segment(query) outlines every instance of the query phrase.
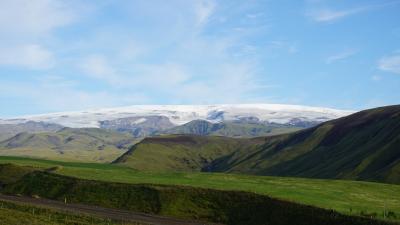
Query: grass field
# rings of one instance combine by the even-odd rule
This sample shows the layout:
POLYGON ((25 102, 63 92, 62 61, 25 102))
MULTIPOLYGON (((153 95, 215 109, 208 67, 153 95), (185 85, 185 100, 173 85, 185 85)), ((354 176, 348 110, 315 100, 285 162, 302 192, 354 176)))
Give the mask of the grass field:
POLYGON ((133 223, 127 223, 91 217, 90 216, 82 215, 68 214, 54 210, 47 209, 23 205, 0 201, 0 224, 5 225, 19 225, 23 224, 38 225, 44 225, 42 224, 51 225, 91 225, 95 224, 102 225, 143 225, 145 224, 133 223))
MULTIPOLYGON (((66 200, 70 203, 74 203, 133 211, 163 216, 168 216, 182 219, 204 221, 200 224, 211 222, 232 225, 259 225, 263 224, 284 225, 366 225, 393 225, 395 224, 363 217, 340 214, 334 211, 271 198, 267 196, 241 191, 229 191, 174 185, 134 184, 98 181, 75 178, 37 170, 20 177, 17 182, 6 184, 1 192, 10 195, 33 196, 40 198, 56 200, 61 202, 66 200)), ((25 167, 9 164, 1 164, 0 167, 10 170, 17 168, 25 169, 25 167)), ((119 218, 124 218, 122 214, 119 218)))
POLYGON ((352 181, 308 179, 296 178, 268 177, 213 173, 162 173, 140 172, 124 167, 106 164, 84 163, 72 163, 30 159, 14 157, 0 157, 0 163, 13 163, 19 165, 26 165, 45 168, 56 167, 55 173, 87 179, 117 182, 128 183, 142 183, 183 185, 224 190, 239 190, 268 195, 272 197, 303 203, 329 209, 333 209, 346 214, 353 214, 355 215, 376 213, 379 218, 383 218, 383 212, 385 208, 400 220, 400 185, 396 185, 377 183, 352 181))

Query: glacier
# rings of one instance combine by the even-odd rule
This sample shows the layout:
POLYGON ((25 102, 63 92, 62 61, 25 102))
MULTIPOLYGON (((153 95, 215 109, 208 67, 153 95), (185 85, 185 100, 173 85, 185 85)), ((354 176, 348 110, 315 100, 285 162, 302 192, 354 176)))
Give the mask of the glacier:
POLYGON ((23 116, 5 119, 0 119, 0 124, 16 124, 30 121, 52 123, 59 124, 66 127, 79 128, 98 128, 101 121, 132 117, 144 117, 136 122, 138 123, 146 121, 146 116, 165 116, 174 124, 181 125, 194 120, 205 120, 215 123, 230 120, 239 120, 249 118, 253 118, 263 122, 283 124, 288 124, 292 121, 316 122, 319 123, 345 116, 353 113, 356 111, 297 105, 271 104, 221 104, 219 105, 137 105, 122 107, 93 109, 89 110, 32 115, 23 116))

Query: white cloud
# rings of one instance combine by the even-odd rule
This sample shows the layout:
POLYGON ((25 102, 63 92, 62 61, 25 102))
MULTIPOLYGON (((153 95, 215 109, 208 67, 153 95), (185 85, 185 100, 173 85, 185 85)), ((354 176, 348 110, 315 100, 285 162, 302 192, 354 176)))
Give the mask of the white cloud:
MULTIPOLYGON (((118 51, 116 57, 117 57, 122 60, 132 60, 137 59, 141 56, 145 55, 147 50, 146 48, 138 43, 133 41, 131 36, 130 38, 129 36, 129 40, 125 40, 120 43, 120 45, 116 46, 118 49, 116 49, 118 51)), ((115 39, 115 35, 111 35, 110 39, 111 37, 115 39)), ((115 46, 108 46, 110 47, 115 49, 115 47, 115 46)))
POLYGON ((299 51, 295 43, 290 42, 282 40, 276 40, 268 43, 267 48, 275 52, 277 50, 282 50, 290 54, 294 54, 298 52, 299 51))
POLYGON ((384 71, 389 72, 400 74, 400 55, 392 55, 394 56, 389 56, 381 58, 378 63, 378 68, 384 71))
POLYGON ((111 78, 116 75, 114 69, 109 65, 108 61, 104 56, 100 55, 92 55, 85 58, 82 63, 81 66, 86 75, 99 79, 106 80, 112 80, 111 78))
POLYGON ((147 97, 140 93, 132 91, 124 93, 116 93, 105 91, 90 91, 80 90, 77 86, 76 81, 64 79, 58 76, 44 76, 39 82, 4 82, 0 83, 0 95, 13 96, 9 99, 17 100, 21 100, 35 111, 40 112, 45 112, 64 111, 113 106, 121 106, 129 104, 144 104, 150 100, 147 97))
POLYGON ((105 82, 112 87, 118 88, 147 87, 147 90, 153 89, 158 90, 166 90, 170 89, 173 90, 180 87, 178 86, 186 81, 190 78, 189 72, 185 71, 184 66, 176 63, 152 64, 141 64, 135 63, 125 69, 120 69, 126 67, 122 65, 118 70, 118 66, 114 66, 109 62, 112 61, 101 55, 92 55, 83 59, 78 65, 85 75, 105 82))
POLYGON ((180 63, 150 64, 133 64, 126 72, 109 67, 108 62, 104 61, 104 58, 92 57, 88 62, 85 69, 93 74, 93 78, 106 82, 118 90, 136 90, 143 91, 148 95, 154 95, 162 98, 169 97, 173 103, 222 103, 227 102, 234 103, 246 101, 253 98, 254 91, 264 90, 269 87, 259 85, 255 78, 257 73, 255 70, 256 66, 249 62, 242 62, 240 63, 216 61, 217 65, 213 65, 208 62, 206 67, 201 70, 202 74, 194 67, 180 63))
POLYGON ((373 75, 371 78, 372 81, 379 81, 383 78, 381 76, 377 75, 373 75))
POLYGON ((30 45, 25 45, 13 47, 0 47, 0 65, 4 65, 19 66, 26 67, 32 69, 46 69, 52 67, 54 63, 53 55, 50 51, 39 45, 33 44, 28 44, 30 45))
POLYGON ((179 85, 180 89, 172 89, 169 94, 177 99, 181 99, 183 102, 196 103, 206 103, 210 104, 215 103, 229 103, 248 102, 257 98, 256 92, 268 90, 270 87, 262 86, 255 78, 256 73, 255 68, 256 67, 249 62, 242 62, 240 63, 222 63, 216 67, 211 68, 205 71, 210 76, 206 79, 194 80, 190 82, 186 82, 179 85))
POLYGON ((365 11, 369 8, 367 7, 358 7, 360 8, 356 8, 347 10, 339 10, 325 9, 321 9, 310 12, 308 15, 310 17, 315 21, 318 22, 330 22, 355 14, 365 11))
MULTIPOLYGON (((355 7, 348 9, 336 10, 328 8, 317 8, 308 12, 307 15, 309 17, 313 20, 317 22, 332 22, 346 17, 365 12, 372 10, 375 10, 383 7, 387 7, 392 5, 396 5, 400 3, 399 1, 383 1, 381 2, 376 4, 362 5, 364 6, 355 7)), ((310 1, 311 6, 312 5, 319 4, 322 2, 316 1, 310 1)))
POLYGON ((343 60, 352 56, 356 54, 358 51, 353 49, 349 49, 335 54, 328 57, 327 56, 326 63, 329 64, 333 63, 337 61, 343 60))
POLYGON ((191 78, 191 76, 186 70, 183 65, 178 64, 174 63, 165 63, 167 64, 149 65, 136 65, 137 69, 137 75, 133 82, 140 85, 144 85, 156 89, 168 90, 168 89, 172 90, 179 89, 180 86, 191 78))
POLYGON ((195 6, 195 11, 197 23, 199 25, 203 25, 207 23, 210 17, 214 11, 216 7, 216 2, 213 0, 200 0, 199 2, 198 0, 195 6))
POLYGON ((246 17, 250 19, 256 19, 262 16, 264 16, 264 14, 262 13, 249 13, 251 14, 247 14, 246 17))
POLYGON ((72 2, 57 0, 2 0, 0 3, 0 32, 5 34, 10 33, 37 35, 48 33, 53 29, 73 22, 77 16, 76 12, 73 9, 78 6, 72 2))
POLYGON ((57 0, 2 0, 0 3, 0 35, 2 38, 0 45, 0 65, 8 65, 17 66, 29 69, 46 69, 50 68, 54 65, 56 56, 51 49, 52 43, 55 39, 52 35, 55 29, 69 24, 75 21, 78 17, 77 12, 81 5, 73 0, 69 1, 57 0))
MULTIPOLYGON (((245 9, 239 12, 228 12, 222 15, 216 1, 204 1, 175 1, 163 4, 168 5, 167 9, 157 7, 156 1, 141 2, 138 7, 124 7, 123 21, 109 21, 89 31, 72 42, 68 39, 64 42, 55 36, 54 30, 75 21, 76 16, 72 13, 68 19, 46 25, 41 28, 25 24, 24 32, 31 32, 37 39, 47 41, 45 46, 58 47, 54 54, 61 52, 65 58, 57 60, 59 68, 50 72, 62 71, 61 77, 80 80, 79 76, 90 77, 78 84, 74 81, 62 79, 57 76, 47 76, 44 81, 36 81, 32 86, 28 81, 13 90, 7 89, 0 90, 6 96, 14 95, 43 108, 43 110, 70 110, 82 108, 108 106, 127 104, 160 103, 203 103, 246 102, 256 99, 257 95, 263 87, 257 85, 257 52, 245 38, 259 33, 259 24, 239 24, 247 27, 241 32, 232 32, 232 25, 217 32, 201 32, 214 25, 214 17, 224 16, 232 24, 240 15, 249 20, 246 16, 249 12, 245 9), (145 26, 134 26, 135 22, 142 24, 142 18, 151 18, 145 26), (146 5, 145 9, 140 8, 141 3, 146 5), (177 10, 183 7, 189 10, 177 10), (62 99, 58 96, 69 96, 62 99), (128 10, 136 10, 136 14, 128 10)), ((24 39, 16 44, 15 48, 28 41, 24 39)), ((36 50, 47 50, 39 43, 36 50)), ((288 46, 288 51, 296 51, 288 46)), ((22 63, 12 62, 21 66, 22 63)), ((47 2, 61 2, 53 0, 47 2)))
MULTIPOLYGON (((152 29, 144 28, 141 35, 149 33, 149 38, 142 39, 134 33, 128 35, 120 30, 114 31, 113 27, 106 27, 111 30, 101 30, 102 34, 113 34, 109 35, 93 35, 94 41, 86 40, 89 45, 94 42, 101 46, 113 46, 113 49, 99 48, 95 55, 88 56, 76 62, 86 75, 106 83, 116 90, 127 91, 132 89, 139 90, 156 99, 162 99, 176 103, 185 103, 240 102, 249 101, 255 93, 260 91, 261 87, 256 85, 256 70, 259 66, 256 62, 257 51, 245 41, 245 37, 254 35, 257 25, 251 26, 254 30, 245 29, 242 33, 234 32, 222 32, 215 35, 198 31, 206 30, 211 24, 209 18, 221 16, 214 1, 202 1, 188 2, 184 1, 185 5, 188 9, 196 9, 183 12, 167 12, 160 12, 146 11, 145 16, 158 18, 152 22, 152 29), (133 56, 120 52, 127 43, 131 43, 133 51, 133 56), (164 32, 166 19, 172 25, 169 32, 164 32), (145 60, 149 56, 156 59, 145 60), (156 41, 152 40, 153 35, 157 37, 156 41)), ((288 44, 283 47, 285 51, 292 53, 296 52, 295 45, 288 44)), ((237 14, 228 15, 224 14, 230 20, 229 16, 237 18, 237 14)), ((246 15, 249 13, 240 11, 240 15, 246 15)), ((140 8, 134 8, 140 13, 140 8)), ((175 9, 180 7, 171 7, 175 9)))

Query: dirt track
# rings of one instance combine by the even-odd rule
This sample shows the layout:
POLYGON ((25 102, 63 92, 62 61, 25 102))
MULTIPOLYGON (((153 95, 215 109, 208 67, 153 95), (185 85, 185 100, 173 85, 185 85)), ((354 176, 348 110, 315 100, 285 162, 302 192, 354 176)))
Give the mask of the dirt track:
POLYGON ((54 209, 66 212, 78 214, 83 214, 81 213, 92 215, 96 217, 106 218, 125 221, 128 222, 139 222, 147 224, 156 225, 201 225, 210 224, 212 223, 207 223, 195 221, 189 221, 172 218, 141 213, 137 213, 129 211, 105 208, 95 206, 91 206, 78 204, 65 204, 62 202, 44 199, 37 199, 33 198, 25 197, 2 195, 0 193, 0 200, 15 203, 34 206, 54 209))

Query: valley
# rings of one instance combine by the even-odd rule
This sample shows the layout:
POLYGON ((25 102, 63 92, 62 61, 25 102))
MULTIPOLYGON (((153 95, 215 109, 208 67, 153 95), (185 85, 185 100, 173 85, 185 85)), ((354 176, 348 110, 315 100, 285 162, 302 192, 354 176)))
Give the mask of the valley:
POLYGON ((296 131, 313 126, 329 119, 350 113, 349 111, 301 106, 263 104, 251 105, 244 105, 207 105, 135 106, 119 108, 102 109, 90 111, 57 113, 8 119, 0 119, 0 155, 20 156, 71 161, 102 162, 110 162, 127 151, 131 146, 147 137, 153 137, 171 134, 182 134, 206 136, 221 136, 239 138, 248 138, 262 136, 269 136, 296 131))
POLYGON ((400 225, 400 0, 348 0, 344 1, 310 0, 293 1, 265 0, 135 0, 127 1, 105 0, 0 0, 0 225, 400 225))
POLYGON ((122 119, 102 123, 103 128, 73 128, 63 127, 56 130, 35 130, 16 134, 0 143, 0 182, 3 194, 36 197, 61 201, 68 198, 71 203, 100 206, 107 208, 213 223, 232 224, 260 224, 264 214, 272 215, 268 219, 275 224, 287 224, 298 220, 311 224, 306 218, 313 218, 313 224, 319 225, 322 221, 341 224, 377 224, 396 223, 400 221, 399 173, 397 169, 400 158, 397 153, 400 137, 400 106, 396 105, 361 111, 347 116, 305 127, 297 127, 287 124, 261 123, 254 118, 250 120, 212 122, 204 120, 194 120, 183 125, 171 126, 164 117, 153 117, 146 122, 143 118, 138 124, 136 118, 122 119), (293 213, 295 208, 300 214, 293 213), (244 207, 252 211, 243 211, 244 207))

